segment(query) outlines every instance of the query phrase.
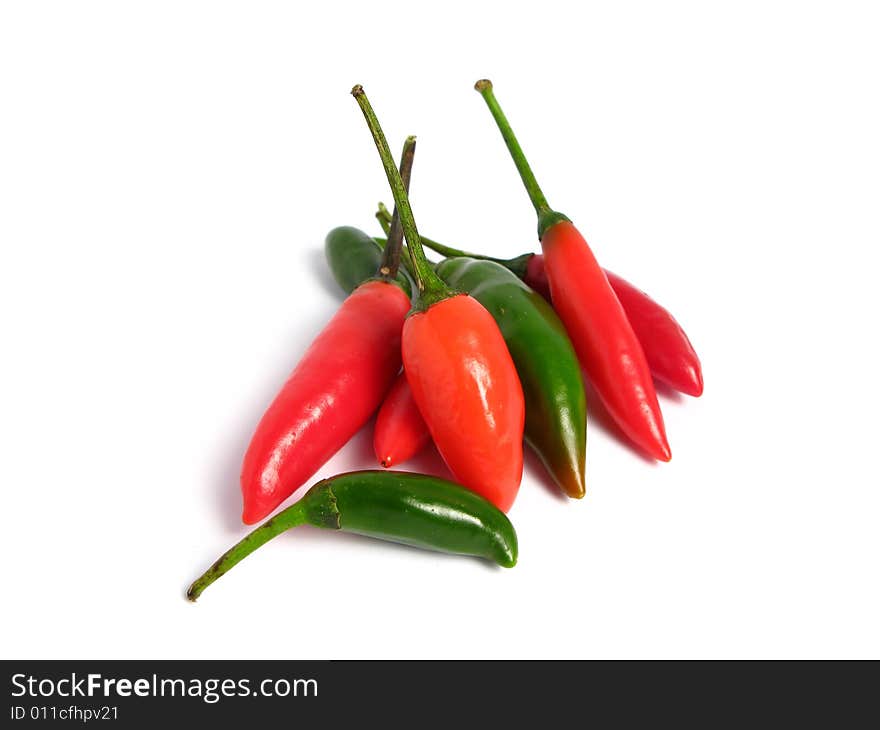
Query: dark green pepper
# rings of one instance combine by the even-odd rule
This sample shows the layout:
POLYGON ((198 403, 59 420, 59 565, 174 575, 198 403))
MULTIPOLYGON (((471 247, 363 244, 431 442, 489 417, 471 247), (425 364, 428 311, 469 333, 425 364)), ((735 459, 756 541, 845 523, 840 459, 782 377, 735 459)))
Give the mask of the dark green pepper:
POLYGON ((437 551, 482 557, 505 567, 513 567, 517 559, 517 539, 515 531, 507 516, 482 497, 460 486, 439 478, 407 472, 382 471, 349 472, 320 481, 310 488, 304 497, 254 530, 218 559, 187 591, 188 600, 195 601, 206 587, 251 553, 274 537, 291 528, 304 524, 363 535, 437 551))
MULTIPOLYGON (((340 226, 330 231, 325 238, 325 256, 334 278, 341 288, 348 294, 364 282, 375 277, 381 263, 383 252, 374 239, 364 232, 356 228, 348 226, 340 226)), ((411 283, 403 271, 398 271, 395 281, 401 286, 407 295, 411 295, 411 283)))
POLYGON ((569 497, 580 498, 585 494, 586 404, 583 380, 577 356, 561 321, 545 300, 505 267, 492 261, 461 257, 443 260, 435 270, 453 288, 465 291, 478 300, 494 317, 506 342, 520 378, 525 398, 525 438, 542 460, 555 482, 569 497))

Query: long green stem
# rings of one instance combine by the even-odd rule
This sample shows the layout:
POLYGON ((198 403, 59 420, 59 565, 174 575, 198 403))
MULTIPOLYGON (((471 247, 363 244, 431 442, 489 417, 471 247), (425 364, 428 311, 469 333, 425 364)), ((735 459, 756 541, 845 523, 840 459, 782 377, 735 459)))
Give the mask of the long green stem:
POLYGON ((289 507, 251 532, 225 553, 200 577, 190 586, 186 594, 188 599, 194 602, 206 588, 257 549, 273 538, 291 528, 308 522, 306 509, 303 500, 289 507))
POLYGON ((407 194, 399 172, 393 160, 387 141, 377 118, 361 85, 356 85, 351 92, 359 104, 378 150, 395 202, 413 265, 418 293, 419 306, 425 307, 449 297, 452 293, 432 269, 423 249, 407 194))
MULTIPOLYGON (((390 222, 390 228, 387 234, 388 238, 383 253, 379 268, 379 275, 390 280, 396 276, 400 263, 403 238, 403 232, 396 206, 390 222)), ((399 171, 405 190, 409 192, 412 168, 416 143, 415 136, 409 136, 405 141, 399 167, 399 171)))
MULTIPOLYGON (((504 259, 457 249, 422 236, 421 240, 424 246, 446 257, 464 257, 492 261, 506 267, 522 279, 525 275, 528 263, 534 254, 528 253, 509 259, 504 259)), ((384 204, 380 202, 378 209, 375 215, 386 234, 391 220, 391 215, 384 204)))
POLYGON ((494 95, 492 82, 486 79, 476 81, 475 88, 483 97, 500 131, 539 219, 539 237, 543 236, 544 231, 552 225, 562 220, 569 220, 565 216, 551 209, 517 140, 512 129, 494 95))

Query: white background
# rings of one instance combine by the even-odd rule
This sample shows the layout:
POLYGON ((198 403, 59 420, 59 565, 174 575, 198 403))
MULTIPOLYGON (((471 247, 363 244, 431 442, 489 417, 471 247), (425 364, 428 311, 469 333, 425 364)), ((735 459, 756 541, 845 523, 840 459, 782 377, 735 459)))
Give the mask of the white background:
MULTIPOLYGON (((4 658, 879 657, 880 649, 877 300, 880 176, 878 13, 871 3, 564 3, 536 3, 8 2, 0 9, 0 462, 3 485, 0 650, 4 658), (374 205, 390 197, 376 153, 349 89, 363 82, 396 152, 406 134, 419 135, 412 200, 423 233, 501 256, 536 249, 534 216, 491 119, 472 83, 489 76, 553 205, 573 217, 603 263, 648 291, 677 315, 703 357, 705 397, 662 399, 674 457, 669 465, 648 464, 592 422, 588 448, 589 496, 579 503, 557 497, 531 457, 512 517, 519 531, 521 558, 515 570, 304 528, 276 539, 189 605, 184 588, 242 533, 237 473, 251 431, 277 388, 342 300, 323 262, 323 235, 340 223, 375 231, 374 205)), ((318 473, 373 466, 369 427, 318 473)), ((408 468, 438 469, 438 457, 427 455, 408 468)))

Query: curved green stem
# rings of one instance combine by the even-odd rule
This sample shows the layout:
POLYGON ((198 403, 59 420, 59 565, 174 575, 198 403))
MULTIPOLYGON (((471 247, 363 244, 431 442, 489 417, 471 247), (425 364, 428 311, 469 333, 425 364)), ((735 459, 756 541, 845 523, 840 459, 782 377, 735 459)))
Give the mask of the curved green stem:
MULTIPOLYGON (((424 246, 448 258, 463 257, 492 261, 506 267, 520 278, 524 278, 528 263, 534 254, 528 253, 509 259, 505 259, 469 252, 454 248, 422 236, 421 239, 424 246)), ((379 207, 375 215, 386 233, 391 220, 391 215, 384 204, 380 202, 379 207)))
POLYGON ((186 595, 189 600, 194 602, 206 588, 246 557, 273 538, 291 528, 308 522, 308 515, 304 501, 300 501, 289 507, 251 532, 225 553, 200 577, 189 587, 186 595))
MULTIPOLYGON (((395 278, 401 262, 401 255, 403 239, 403 232, 396 207, 390 221, 387 241, 380 263, 378 274, 385 279, 390 280, 395 278)), ((405 141, 399 167, 399 172, 405 189, 408 194, 416 142, 415 136, 409 136, 405 141)))
POLYGON ((356 85, 351 92, 360 106, 377 148, 390 186, 392 191, 412 262, 418 291, 418 306, 425 308, 454 294, 434 272, 424 252, 406 190, 398 170, 393 160, 387 141, 377 118, 361 85, 356 85))
POLYGON ((494 95, 492 82, 487 79, 476 81, 475 88, 483 97, 500 131, 532 203, 538 216, 539 237, 543 236, 544 231, 552 225, 563 220, 569 220, 566 216, 551 209, 517 140, 512 129, 494 95))

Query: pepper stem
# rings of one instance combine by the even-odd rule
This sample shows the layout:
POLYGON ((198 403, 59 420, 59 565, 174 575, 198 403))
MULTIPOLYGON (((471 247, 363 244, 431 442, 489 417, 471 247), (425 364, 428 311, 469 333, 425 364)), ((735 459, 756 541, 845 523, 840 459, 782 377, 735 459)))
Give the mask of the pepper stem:
MULTIPOLYGON (((492 261, 506 267, 520 278, 524 278, 529 260, 535 255, 530 252, 511 259, 505 259, 469 252, 454 248, 422 236, 421 239, 424 246, 448 258, 457 257, 464 257, 492 261)), ((391 215, 385 205, 380 202, 375 216, 386 233, 391 221, 391 215)))
MULTIPOLYGON (((377 219, 386 237, 386 238, 373 237, 373 240, 380 249, 384 251, 387 245, 387 237, 390 231, 390 222, 391 214, 388 212, 387 220, 377 212, 375 216, 377 219)), ((401 265, 406 272, 410 280, 415 280, 411 263, 409 257, 401 259, 401 265)), ((381 203, 379 204, 384 210, 384 205, 381 203)))
POLYGON ((251 532, 225 553, 200 577, 189 587, 186 595, 189 600, 195 602, 204 590, 238 563, 257 549, 273 538, 291 528, 308 522, 305 500, 301 500, 286 509, 251 532))
MULTIPOLYGON (((387 241, 380 263, 378 275, 383 278, 390 280, 395 278, 400 265, 403 237, 403 232, 396 206, 391 218, 387 241)), ((408 193, 410 184, 413 161, 416 144, 415 136, 409 136, 405 141, 400 161, 399 172, 405 189, 408 193)))
POLYGON ((424 252, 405 187, 398 170, 394 163, 387 141, 377 118, 361 85, 356 85, 351 91, 362 111, 379 153, 389 184, 391 188, 413 266, 420 306, 425 308, 454 294, 434 272, 424 252))
POLYGON ((475 88, 483 97, 500 131, 531 201, 538 216, 538 226, 539 238, 543 236, 544 231, 552 225, 563 220, 569 220, 566 216, 551 209, 518 142, 512 129, 494 95, 492 82, 486 78, 476 82, 475 88))
MULTIPOLYGON (((379 201, 375 217, 387 238, 390 232, 390 226, 392 218, 392 214, 388 210, 384 203, 379 201)), ((423 238, 423 245, 425 242, 423 238)))

